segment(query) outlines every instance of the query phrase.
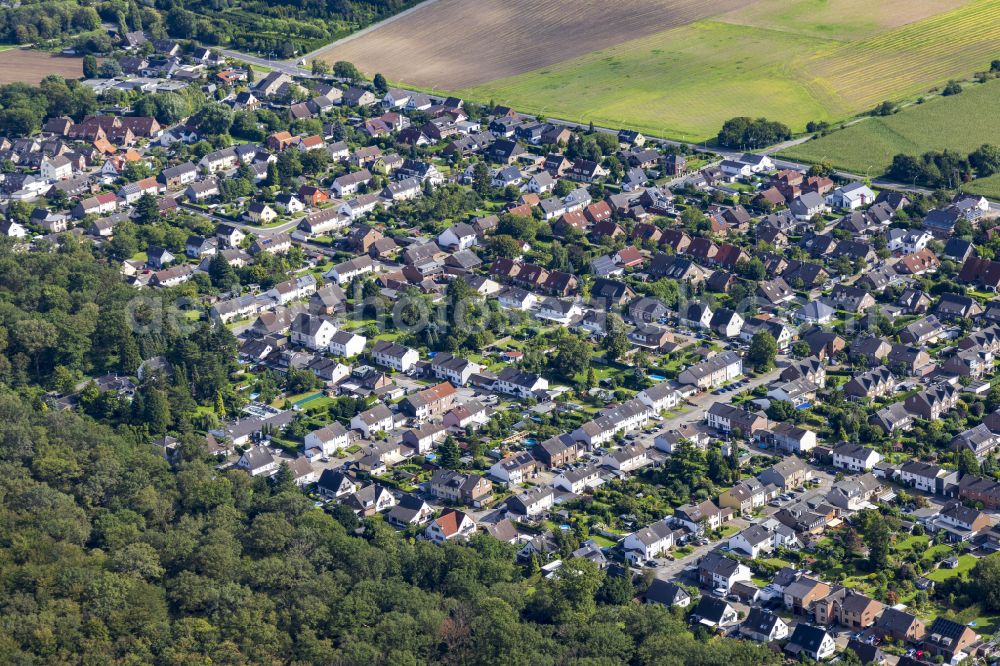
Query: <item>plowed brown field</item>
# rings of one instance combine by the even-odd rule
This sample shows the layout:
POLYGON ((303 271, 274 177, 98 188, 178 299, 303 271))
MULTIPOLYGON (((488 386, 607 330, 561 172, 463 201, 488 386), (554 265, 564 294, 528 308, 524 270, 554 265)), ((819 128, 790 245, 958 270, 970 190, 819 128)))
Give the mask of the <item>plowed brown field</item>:
POLYGON ((0 53, 0 84, 7 84, 17 82, 36 84, 45 77, 52 74, 60 75, 68 79, 82 77, 82 59, 73 57, 63 57, 48 52, 22 49, 11 49, 0 53))
POLYGON ((369 75, 380 72, 391 80, 428 88, 445 85, 452 91, 541 68, 594 51, 749 5, 753 0, 576 0, 565 2, 542 2, 538 0, 435 0, 397 21, 388 23, 375 30, 324 49, 316 55, 327 62, 345 60, 352 62, 369 75))

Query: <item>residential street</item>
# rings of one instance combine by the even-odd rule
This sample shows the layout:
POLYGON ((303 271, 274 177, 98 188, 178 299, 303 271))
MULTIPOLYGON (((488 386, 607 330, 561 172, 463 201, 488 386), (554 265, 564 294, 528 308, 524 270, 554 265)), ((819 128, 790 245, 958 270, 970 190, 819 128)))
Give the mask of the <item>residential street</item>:
MULTIPOLYGON (((186 202, 180 202, 180 206, 194 213, 218 223, 235 227, 252 234, 256 237, 267 237, 282 233, 291 233, 305 217, 302 216, 277 226, 266 228, 250 223, 238 222, 206 212, 186 202)), ((293 240, 294 244, 307 247, 311 251, 320 253, 331 257, 335 253, 330 247, 306 240, 293 240)))
MULTIPOLYGON (((780 75, 760 86, 750 48, 787 65, 802 65, 809 34, 873 44, 850 12, 739 9, 718 25, 803 37, 783 43, 737 42, 704 82, 684 72, 710 45, 730 47, 733 39, 699 29, 707 5, 678 17, 655 6, 547 7, 455 0, 290 7, 131 6, 114 20, 104 8, 7 3, 8 81, 0 98, 0 281, 5 287, 0 390, 0 447, 11 482, 0 495, 0 521, 16 539, 0 539, 6 584, 0 590, 0 619, 18 630, 0 640, 0 664, 63 661, 277 662, 468 663, 673 662, 842 663, 988 664, 1000 657, 1000 519, 1000 261, 995 245, 1000 206, 979 196, 1000 173, 1000 146, 959 141, 1000 91, 1000 63, 929 92, 919 135, 954 144, 896 157, 887 182, 885 145, 831 144, 827 134, 857 123, 844 137, 897 126, 877 89, 900 77, 861 76, 873 98, 844 122, 819 123, 851 112, 827 94, 806 105, 779 105, 780 75), (583 48, 600 54, 665 20, 692 22, 653 59, 646 48, 545 73, 533 65, 583 48), (485 85, 480 63, 542 75, 550 85, 485 85), (67 566, 49 553, 70 551, 76 587, 31 585, 65 576, 67 566), (658 114, 642 87, 688 101, 658 114), (62 626, 98 603, 85 632, 62 626), (258 54, 193 44, 192 35, 258 54), (482 572, 513 572, 502 587, 482 572), (644 629, 605 621, 617 613, 644 629), (504 605, 536 595, 545 603, 504 605)), ((1000 24, 997 16, 931 22, 929 47, 954 47, 962 26, 1000 24)), ((847 87, 853 79, 823 51, 821 73, 847 87)), ((838 47, 831 56, 875 70, 838 47)), ((995 55, 965 51, 977 68, 995 55)), ((896 8, 914 25, 930 19, 896 8)))
MULTIPOLYGON (((252 55, 233 50, 224 49, 220 52, 229 57, 262 67, 282 72, 292 76, 312 78, 311 70, 301 67, 293 61, 279 61, 252 55)), ((723 159, 735 159, 746 151, 714 147, 710 148, 706 145, 677 141, 649 135, 648 139, 652 144, 679 146, 685 146, 696 152, 709 152, 721 155, 723 159)), ((773 157, 773 153, 806 141, 812 136, 808 134, 762 150, 761 154, 770 154, 776 166, 783 169, 808 170, 809 164, 773 157)), ((900 183, 881 177, 873 177, 872 184, 878 188, 906 192, 912 192, 927 195, 932 194, 930 189, 900 183)), ((579 123, 550 117, 546 119, 553 124, 576 129, 588 128, 589 124, 579 123)), ((840 170, 836 170, 834 176, 848 180, 863 180, 871 174, 857 174, 840 170)), ((339 40, 304 56, 307 61, 340 43, 339 40)), ((607 133, 617 133, 618 129, 594 126, 596 131, 607 133)), ((1000 203, 990 202, 990 210, 995 213, 1000 213, 1000 203)), ((354 38, 376 28, 377 24, 352 36, 354 38)), ((396 20, 406 12, 386 20, 396 20)), ((857 119, 850 123, 858 122, 864 119, 857 119)), ((523 116, 530 117, 529 113, 523 116)))
MULTIPOLYGON (((689 554, 666 564, 656 569, 656 577, 668 580, 680 577, 686 568, 696 565, 700 558, 726 542, 728 538, 717 540, 703 546, 698 546, 689 554)), ((749 526, 751 522, 757 522, 771 516, 782 508, 769 505, 764 506, 761 516, 750 521, 738 517, 729 523, 741 530, 749 526)), ((823 491, 828 490, 833 482, 834 476, 828 471, 810 465, 813 472, 813 477, 820 480, 816 490, 823 491)))
POLYGON ((304 216, 295 219, 277 226, 265 228, 255 224, 235 221, 223 217, 212 213, 207 213, 199 208, 187 202, 181 202, 180 206, 191 212, 207 218, 221 224, 225 224, 234 227, 253 233, 256 236, 268 236, 291 231, 300 223, 304 216))

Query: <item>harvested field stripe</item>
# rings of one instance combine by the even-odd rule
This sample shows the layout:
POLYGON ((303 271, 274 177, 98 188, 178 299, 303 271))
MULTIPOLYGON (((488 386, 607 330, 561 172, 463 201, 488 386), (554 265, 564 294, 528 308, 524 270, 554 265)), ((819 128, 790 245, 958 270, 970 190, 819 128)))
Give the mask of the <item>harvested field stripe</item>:
POLYGON ((900 99, 944 82, 950 78, 965 78, 976 69, 983 69, 996 54, 1000 40, 1000 3, 996 0, 979 0, 963 7, 820 55, 807 66, 811 76, 828 81, 832 88, 847 91, 861 107, 876 104, 884 99, 900 99))
MULTIPOLYGON (((714 135, 724 120, 735 115, 767 116, 801 132, 809 121, 839 122, 868 110, 884 100, 913 99, 952 78, 967 78, 1000 55, 1000 0, 770 0, 725 0, 709 3, 692 0, 575 0, 572 12, 553 0, 436 0, 406 16, 327 52, 324 58, 350 60, 370 75, 378 71, 392 81, 434 92, 453 92, 479 102, 497 101, 531 112, 585 122, 589 120, 612 126, 628 126, 674 138, 700 141, 714 135)), ((885 136, 886 145, 901 142, 885 136)))

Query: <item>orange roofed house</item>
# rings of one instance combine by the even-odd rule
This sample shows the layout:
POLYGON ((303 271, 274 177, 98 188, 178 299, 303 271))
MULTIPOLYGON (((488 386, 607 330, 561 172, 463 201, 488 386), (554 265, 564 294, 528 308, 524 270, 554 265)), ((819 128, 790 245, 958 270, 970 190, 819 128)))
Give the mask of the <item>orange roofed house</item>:
POLYGON ((432 521, 425 531, 426 538, 435 543, 442 543, 446 541, 460 539, 468 539, 475 531, 477 526, 474 520, 464 512, 452 509, 446 509, 438 518, 432 521))
POLYGON ((297 137, 292 136, 288 131, 282 131, 271 134, 267 137, 266 142, 268 149, 275 151, 282 151, 292 146, 297 141, 297 137))
POLYGON ((454 387, 450 382, 446 381, 435 386, 422 390, 403 399, 400 404, 400 409, 405 413, 417 419, 422 420, 436 416, 442 415, 449 411, 455 404, 456 392, 454 387))
POLYGON ((329 194, 323 190, 317 187, 309 185, 302 185, 298 192, 298 198, 309 206, 316 206, 319 204, 330 200, 329 194))

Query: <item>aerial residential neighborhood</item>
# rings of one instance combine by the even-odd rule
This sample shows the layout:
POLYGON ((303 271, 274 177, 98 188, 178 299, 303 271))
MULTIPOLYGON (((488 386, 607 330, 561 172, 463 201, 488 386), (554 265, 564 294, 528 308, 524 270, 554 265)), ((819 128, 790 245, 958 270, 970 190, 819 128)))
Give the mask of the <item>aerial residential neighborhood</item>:
MULTIPOLYGON (((1000 655, 1000 233, 999 205, 966 188, 1000 152, 988 144, 968 156, 976 177, 927 188, 927 172, 900 179, 902 159, 878 179, 787 155, 806 141, 761 119, 732 118, 713 142, 679 142, 636 127, 602 127, 432 89, 413 90, 344 62, 274 60, 163 37, 160 12, 132 4, 120 22, 93 28, 112 41, 100 63, 87 62, 83 79, 45 78, 39 86, 0 85, 0 458, 8 471, 0 487, 0 559, 15 571, 0 588, 13 638, 0 644, 2 663, 738 663, 987 664, 1000 655), (66 626, 70 648, 52 634, 53 617, 66 626)), ((197 14, 179 7, 166 14, 171 31, 197 14)))

